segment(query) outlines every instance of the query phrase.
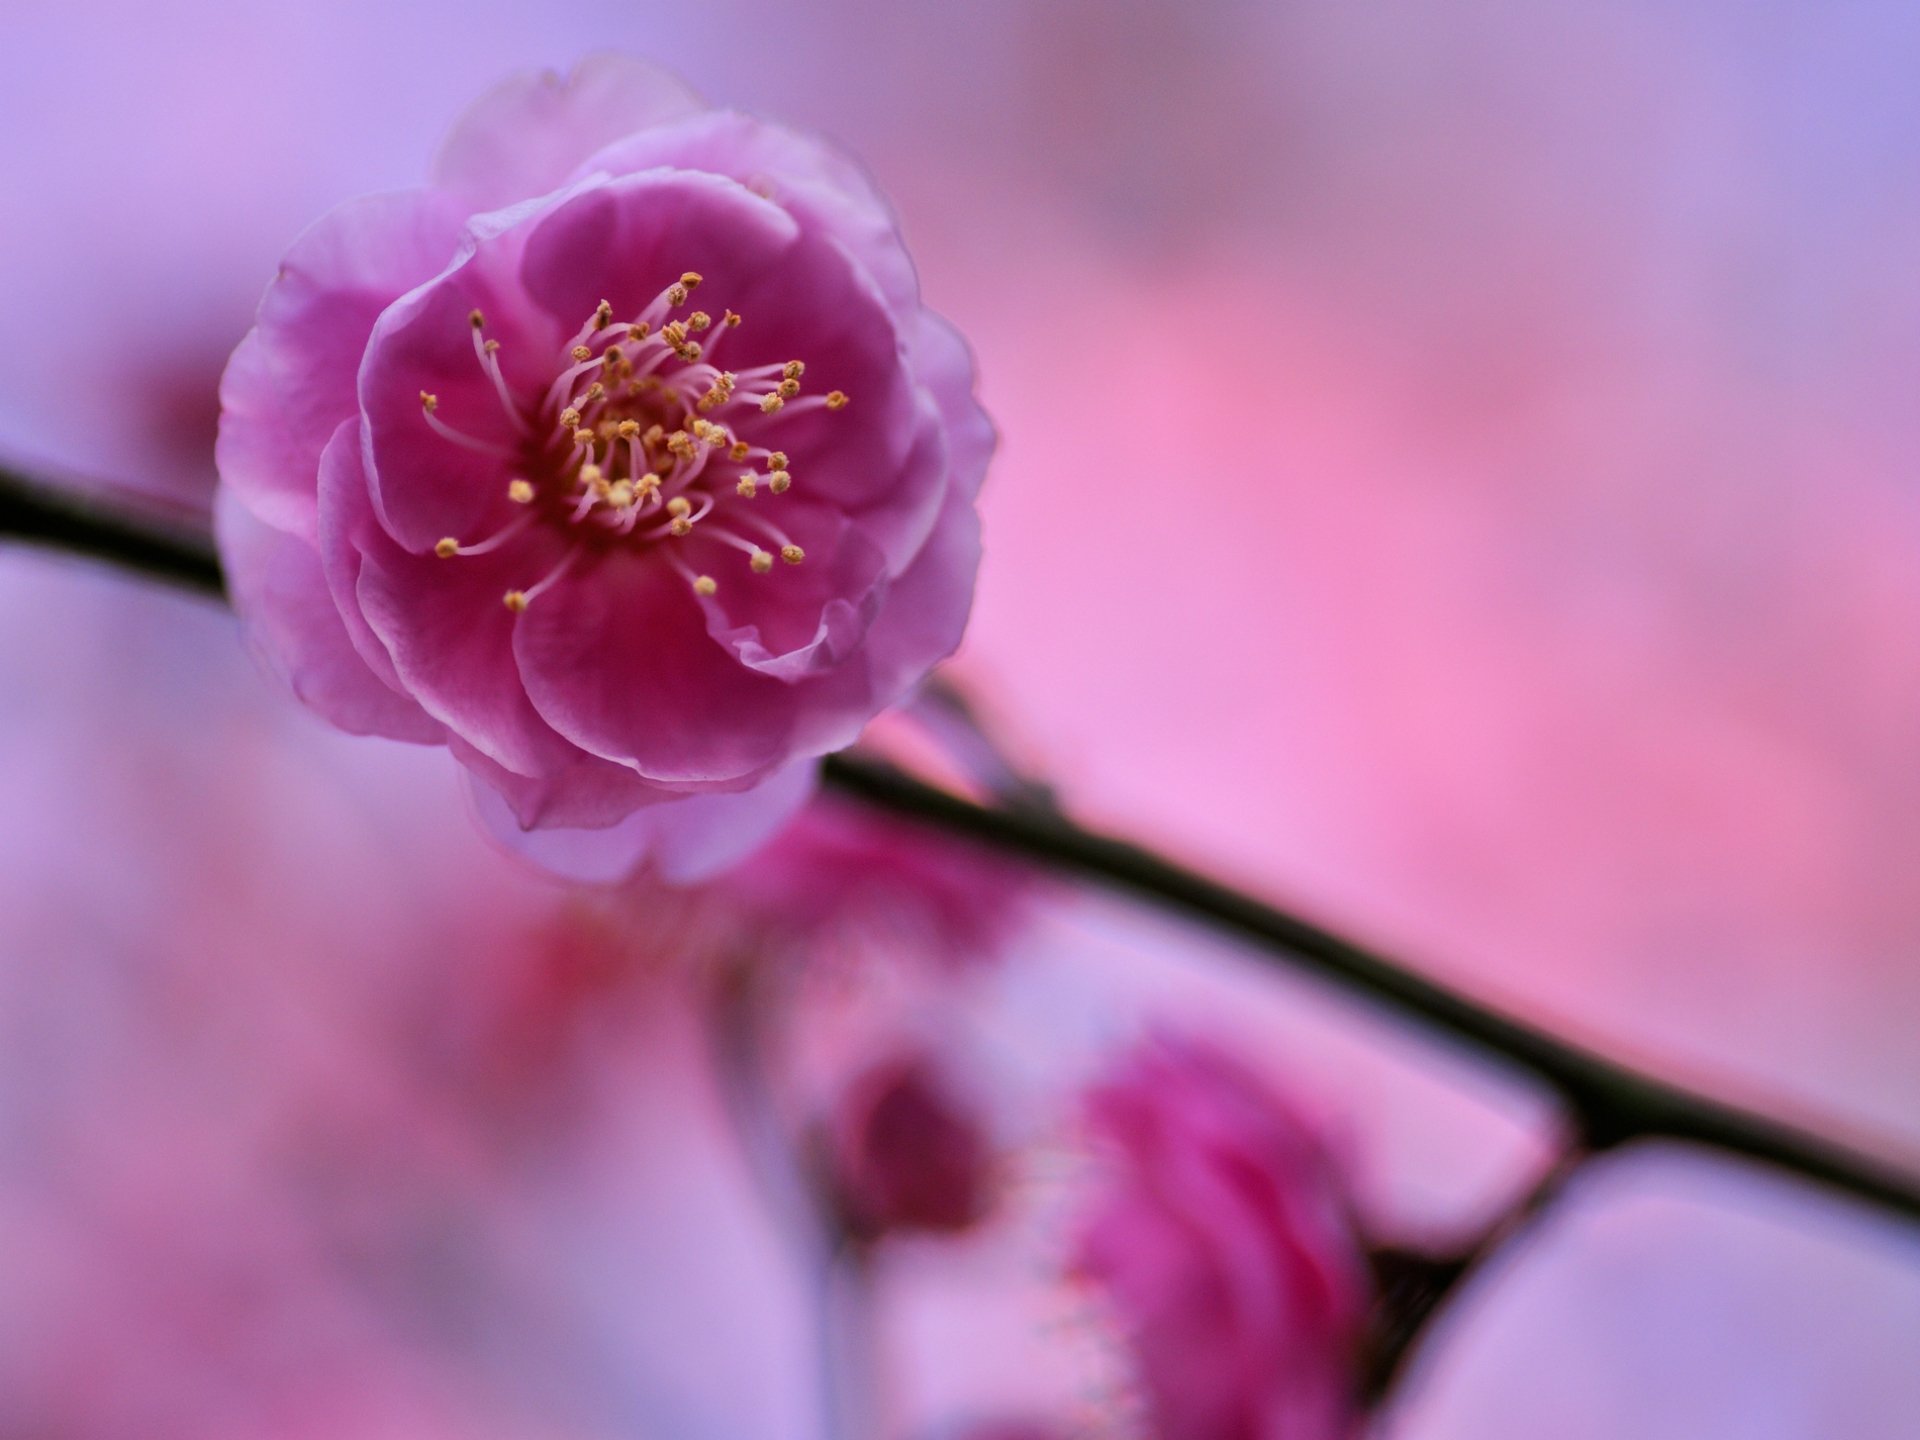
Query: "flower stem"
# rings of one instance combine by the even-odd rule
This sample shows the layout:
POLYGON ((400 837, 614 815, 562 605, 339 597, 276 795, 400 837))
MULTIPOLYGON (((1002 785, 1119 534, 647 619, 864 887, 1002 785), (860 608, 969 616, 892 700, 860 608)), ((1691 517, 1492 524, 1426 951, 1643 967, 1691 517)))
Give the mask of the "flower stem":
MULTIPOLYGON (((1699 1144, 1777 1167, 1906 1216, 1920 1220, 1920 1179, 1841 1144, 1635 1070, 1429 979, 1414 968, 1131 843, 1081 827, 1060 811, 1039 805, 979 804, 925 783, 884 762, 846 751, 825 761, 826 784, 874 807, 1149 902, 1233 936, 1280 963, 1309 970, 1433 1030, 1530 1073, 1556 1091, 1572 1112, 1575 1141, 1590 1152, 1653 1137, 1699 1144)), ((211 596, 225 594, 216 556, 205 534, 187 534, 156 519, 109 511, 99 501, 0 469, 0 538, 12 537, 116 564, 211 596)))

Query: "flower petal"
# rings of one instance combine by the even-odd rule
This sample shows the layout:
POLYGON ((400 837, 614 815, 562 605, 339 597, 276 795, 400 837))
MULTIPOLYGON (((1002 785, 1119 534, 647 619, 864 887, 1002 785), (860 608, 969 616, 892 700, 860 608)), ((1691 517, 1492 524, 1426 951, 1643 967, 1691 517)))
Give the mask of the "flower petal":
POLYGON ((409 698, 383 683, 353 648, 329 591, 319 556, 308 541, 258 521, 231 493, 223 490, 217 499, 216 518, 226 580, 255 650, 270 667, 281 674, 296 696, 331 723, 350 733, 380 735, 422 744, 444 739, 444 729, 409 698))
POLYGON ((583 60, 565 77, 552 70, 515 75, 480 99, 458 120, 432 164, 433 183, 458 195, 472 210, 492 209, 556 189, 585 156, 626 134, 701 113, 704 103, 676 76, 645 61, 620 55, 596 55, 583 60))
POLYGON ((675 798, 637 810, 616 825, 601 829, 530 829, 519 823, 507 802, 488 785, 476 781, 472 794, 483 825, 503 846, 553 874, 584 883, 612 883, 624 879, 644 863, 673 885, 698 883, 735 866, 764 845, 800 811, 815 790, 818 768, 809 762, 787 766, 753 789, 737 793, 714 793, 675 798))
POLYGON ((223 481, 259 518, 279 529, 311 538, 314 532, 315 480, 320 454, 340 422, 357 414, 355 381, 376 319, 393 300, 437 273, 453 255, 460 236, 461 212, 445 198, 427 190, 368 196, 342 205, 314 224, 294 243, 262 301, 255 327, 236 350, 221 382, 222 416, 215 457, 223 481))
POLYGON ((480 752, 507 769, 528 777, 543 777, 567 768, 580 756, 543 721, 528 700, 512 656, 516 616, 502 601, 508 591, 529 589, 562 561, 560 541, 533 527, 521 542, 489 553, 442 559, 431 553, 421 557, 404 550, 387 535, 368 506, 346 521, 347 533, 361 560, 354 594, 370 631, 388 651, 400 682, 428 712, 480 752))
POLYGON ((691 586, 658 556, 613 553, 592 568, 573 571, 519 618, 513 641, 527 695, 547 722, 576 746, 605 758, 632 765, 648 779, 727 789, 746 788, 792 757, 796 696, 788 685, 745 668, 707 635, 691 586))

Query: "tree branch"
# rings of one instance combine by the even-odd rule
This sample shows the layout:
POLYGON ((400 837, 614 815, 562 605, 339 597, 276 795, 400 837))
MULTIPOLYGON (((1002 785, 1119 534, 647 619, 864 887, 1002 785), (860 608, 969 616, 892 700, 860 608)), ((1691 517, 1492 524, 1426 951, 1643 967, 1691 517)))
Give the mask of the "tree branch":
MULTIPOLYGON (((886 763, 848 752, 827 759, 824 778, 832 788, 877 808, 1158 905, 1234 937, 1287 964, 1308 969, 1422 1025, 1526 1070, 1556 1090, 1574 1113, 1578 1143, 1593 1151, 1644 1138, 1666 1138, 1709 1146, 1801 1175, 1913 1219, 1920 1219, 1920 1182, 1875 1157, 1637 1071, 1429 980, 1418 971, 1312 922, 1205 877, 1127 841, 1082 828, 1060 812, 1039 806, 981 805, 927 784, 886 763)), ((213 597, 225 594, 217 558, 205 535, 192 535, 131 513, 109 513, 97 502, 0 469, 0 538, 10 537, 115 564, 213 597)))

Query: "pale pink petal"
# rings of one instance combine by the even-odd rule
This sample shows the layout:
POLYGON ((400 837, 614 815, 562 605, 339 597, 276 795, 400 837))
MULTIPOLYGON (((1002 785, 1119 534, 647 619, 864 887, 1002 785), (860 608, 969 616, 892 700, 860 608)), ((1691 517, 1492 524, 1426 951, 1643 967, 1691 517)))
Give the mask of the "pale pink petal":
POLYGON ((603 829, 529 829, 519 822, 507 802, 490 786, 476 781, 472 795, 483 824, 503 845, 551 873, 585 883, 611 883, 625 879, 643 864, 672 885, 701 882, 738 864, 766 844, 793 819, 814 792, 818 768, 804 763, 786 767, 749 791, 676 797, 635 811, 618 824, 603 829))
POLYGON ((432 165, 432 180, 475 210, 493 209, 556 189, 588 154, 625 135, 701 113, 704 104, 677 76, 644 60, 604 53, 584 59, 565 77, 552 70, 517 74, 481 98, 456 123, 432 165))
POLYGON ((434 275, 451 259, 459 239, 462 212, 433 191, 410 191, 351 200, 315 223, 291 248, 261 304, 255 328, 236 351, 221 382, 222 417, 215 457, 225 486, 268 524, 311 538, 314 532, 315 478, 322 450, 341 421, 357 415, 355 380, 375 320, 394 298, 434 275))
POLYGON ((255 650, 269 666, 282 674, 292 693, 333 724, 349 732, 430 744, 444 738, 444 730, 412 699, 381 681, 348 641, 339 610, 333 605, 318 555, 306 540, 270 527, 254 517, 230 492, 221 492, 215 511, 227 585, 255 650))

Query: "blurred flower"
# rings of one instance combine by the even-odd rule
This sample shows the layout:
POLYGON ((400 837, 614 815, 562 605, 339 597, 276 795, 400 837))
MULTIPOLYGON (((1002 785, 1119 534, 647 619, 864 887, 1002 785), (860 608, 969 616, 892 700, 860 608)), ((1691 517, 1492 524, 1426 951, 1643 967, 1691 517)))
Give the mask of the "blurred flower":
POLYGON ((948 1232, 964 1230, 983 1218, 990 1206, 991 1150, 979 1113, 925 1054, 908 1052, 870 1064, 846 1086, 831 1114, 825 1143, 830 1180, 843 1223, 850 1233, 868 1241, 897 1230, 948 1232))
POLYGON ((1314 1134, 1267 1086, 1220 1054, 1195 1044, 1158 1039, 1135 1051, 1087 1099, 1091 1136, 1113 1165, 1078 1240, 1073 1270, 1103 1288, 1129 1344, 1152 1434, 1159 1440, 1331 1440, 1351 1431, 1354 1352, 1367 1296, 1360 1245, 1348 1225, 1337 1180, 1314 1134))
POLYGON ((536 852, 568 868, 624 868, 646 855, 679 880, 720 868, 753 847, 805 798, 811 759, 845 744, 954 648, 966 623, 979 551, 974 499, 992 443, 962 343, 924 308, 889 211, 850 162, 810 141, 737 114, 707 111, 678 81, 638 62, 609 57, 504 84, 459 122, 424 189, 349 201, 296 241, 223 381, 221 544, 237 601, 260 647, 309 705, 346 730, 447 745, 479 782, 483 815, 505 834, 553 827, 598 832, 598 849, 536 852))
POLYGON ((906 960, 948 971, 964 970, 993 960, 1031 914, 1037 884, 1032 871, 935 830, 824 797, 810 804, 784 835, 779 849, 727 876, 713 891, 729 922, 766 932, 756 943, 766 948, 804 949, 816 961, 857 951, 875 951, 883 962, 906 960))

